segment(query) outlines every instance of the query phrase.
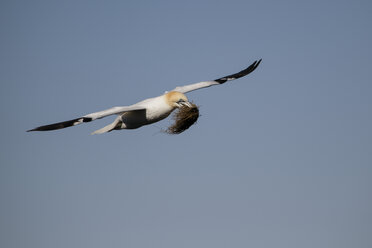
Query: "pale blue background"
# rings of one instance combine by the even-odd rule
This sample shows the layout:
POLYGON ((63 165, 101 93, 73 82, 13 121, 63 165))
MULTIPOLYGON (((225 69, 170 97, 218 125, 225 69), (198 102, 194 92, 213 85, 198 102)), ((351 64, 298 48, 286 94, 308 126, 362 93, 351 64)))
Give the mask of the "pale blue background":
POLYGON ((372 247, 372 119, 371 115, 372 99, 372 5, 370 0, 338 1, 188 1, 25 1, 9 0, 0 2, 1 159, 0 176, 0 246, 5 248, 128 247, 138 248, 227 247, 323 248, 372 247), (156 96, 179 85, 218 78, 241 70, 260 57, 264 61, 254 73, 233 83, 189 93, 189 98, 199 105, 202 115, 197 124, 181 135, 171 136, 160 132, 170 124, 169 119, 141 129, 91 136, 91 132, 111 122, 112 117, 61 131, 41 133, 25 133, 29 128, 74 118, 88 113, 119 105, 128 105, 149 97, 156 96))

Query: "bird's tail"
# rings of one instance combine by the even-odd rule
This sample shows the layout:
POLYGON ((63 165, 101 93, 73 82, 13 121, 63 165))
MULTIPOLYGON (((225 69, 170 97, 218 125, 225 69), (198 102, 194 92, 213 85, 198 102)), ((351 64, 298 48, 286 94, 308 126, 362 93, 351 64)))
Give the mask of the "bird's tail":
POLYGON ((112 131, 113 130, 119 125, 120 125, 121 120, 120 116, 118 116, 113 123, 110 124, 106 126, 91 133, 92 135, 96 134, 100 134, 112 131))

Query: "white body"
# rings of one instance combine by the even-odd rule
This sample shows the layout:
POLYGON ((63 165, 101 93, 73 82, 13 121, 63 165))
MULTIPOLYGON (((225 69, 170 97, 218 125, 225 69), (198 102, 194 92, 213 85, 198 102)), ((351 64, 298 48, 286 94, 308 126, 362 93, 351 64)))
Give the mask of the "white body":
MULTIPOLYGON (((119 114, 115 121, 109 125, 92 133, 94 134, 98 134, 106 132, 113 130, 126 129, 135 129, 145 125, 151 124, 159 121, 169 116, 174 109, 178 107, 177 102, 181 101, 183 103, 187 105, 189 104, 186 96, 179 92, 173 91, 157 97, 147 99, 130 106, 128 108, 136 109, 137 110, 127 111, 119 114)), ((83 117, 89 117, 93 118, 98 114, 94 113, 83 117)))

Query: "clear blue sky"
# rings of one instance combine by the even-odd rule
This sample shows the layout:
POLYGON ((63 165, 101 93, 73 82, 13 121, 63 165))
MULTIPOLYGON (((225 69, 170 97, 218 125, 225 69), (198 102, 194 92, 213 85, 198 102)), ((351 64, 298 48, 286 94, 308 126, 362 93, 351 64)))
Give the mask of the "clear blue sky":
POLYGON ((6 0, 0 2, 0 102, 1 120, 0 163, 0 246, 8 248, 124 247, 137 248, 229 247, 326 248, 372 247, 372 118, 371 114, 372 100, 372 4, 369 0, 341 1, 193 1, 28 1, 6 0), (149 97, 156 96, 177 86, 215 78, 239 71, 261 57, 263 62, 253 74, 231 83, 189 93, 188 98, 200 106, 201 116, 197 124, 181 135, 171 136, 160 132, 170 124, 169 120, 135 130, 117 131, 102 135, 90 136, 91 132, 111 122, 111 117, 88 124, 53 132, 29 133, 24 131, 40 125, 66 120, 114 106, 128 105, 149 97))

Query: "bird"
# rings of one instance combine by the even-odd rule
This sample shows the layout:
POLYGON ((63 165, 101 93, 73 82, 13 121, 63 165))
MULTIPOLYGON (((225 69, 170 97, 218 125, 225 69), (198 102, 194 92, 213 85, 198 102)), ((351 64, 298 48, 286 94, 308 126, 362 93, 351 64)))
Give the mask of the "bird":
POLYGON ((81 117, 70 120, 37 127, 33 129, 27 130, 27 132, 40 131, 48 131, 61 129, 86 123, 112 115, 117 115, 116 119, 110 124, 93 132, 92 134, 100 134, 112 131, 112 130, 131 129, 136 129, 146 125, 152 124, 168 117, 175 109, 179 109, 183 107, 190 107, 191 109, 192 104, 188 99, 185 94, 196 90, 216 85, 221 85, 227 82, 246 76, 255 70, 260 64, 262 59, 255 61, 248 67, 236 73, 210 81, 205 81, 177 87, 170 91, 167 91, 163 94, 157 97, 149 98, 128 106, 122 106, 114 107, 101 111, 88 114, 81 117))

